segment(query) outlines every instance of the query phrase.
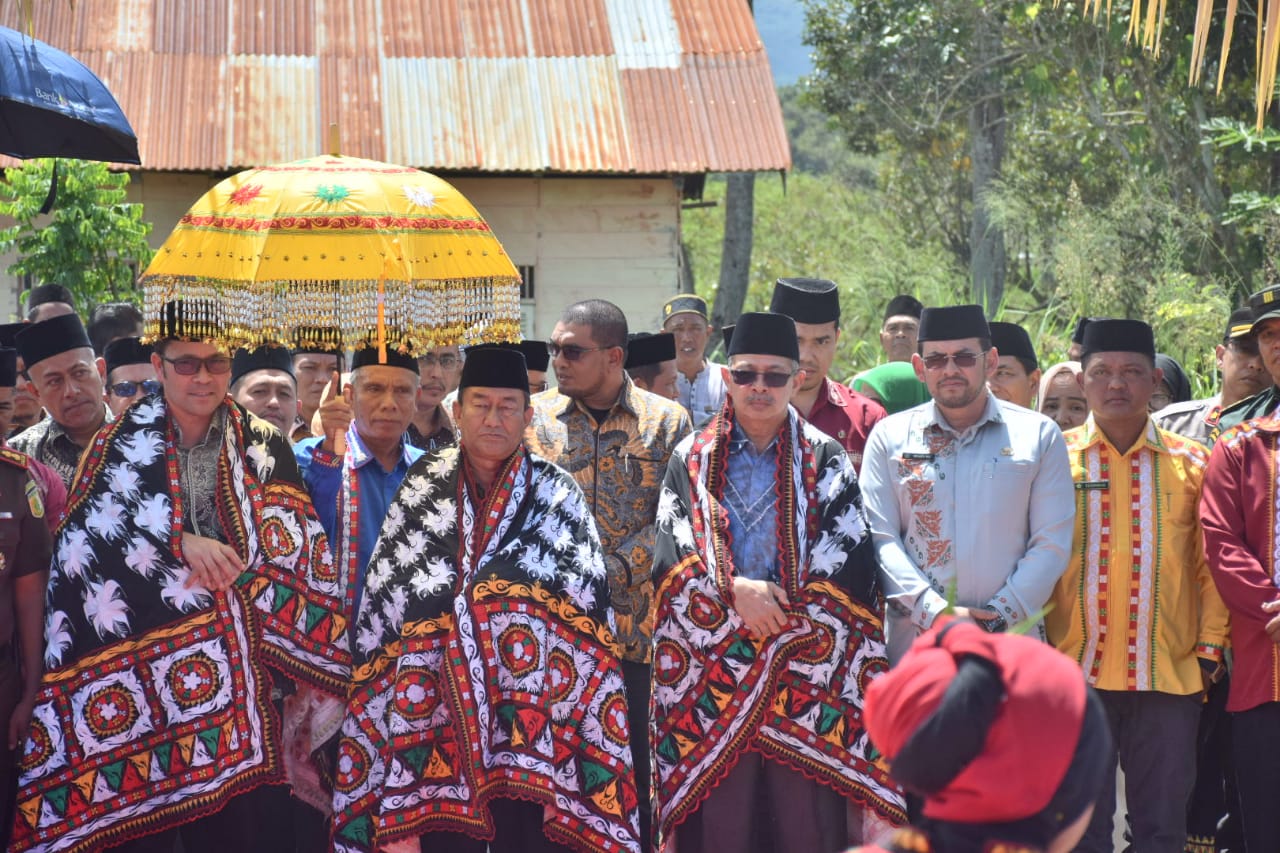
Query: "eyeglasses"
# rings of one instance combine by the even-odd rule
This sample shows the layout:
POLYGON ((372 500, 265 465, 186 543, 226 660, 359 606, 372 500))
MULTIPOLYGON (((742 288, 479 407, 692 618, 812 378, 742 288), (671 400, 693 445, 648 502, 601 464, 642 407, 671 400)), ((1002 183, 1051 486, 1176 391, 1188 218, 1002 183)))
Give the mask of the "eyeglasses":
POLYGON ((140 382, 128 381, 122 381, 109 386, 110 391, 116 396, 121 398, 134 397, 140 390, 146 395, 159 393, 162 389, 162 384, 157 380, 144 380, 140 382))
POLYGON ((740 386, 746 386, 754 384, 757 378, 766 386, 772 388, 780 388, 786 385, 796 373, 794 372, 787 373, 767 371, 757 371, 741 369, 730 370, 730 375, 734 383, 740 386))
POLYGON ((163 361, 172 364, 175 372, 180 375, 191 376, 198 374, 202 367, 211 375, 222 375, 230 372, 232 365, 232 360, 229 356, 222 354, 216 354, 203 359, 192 356, 186 356, 175 359, 162 357, 163 361))
POLYGON ((610 349, 610 347, 582 347, 575 344, 570 344, 562 346, 552 341, 547 341, 547 349, 551 358, 557 358, 563 354, 564 358, 571 362, 576 362, 586 353, 610 349))
POLYGON ((529 383, 529 390, 531 394, 536 394, 547 390, 548 384, 546 381, 539 383, 529 383))
POLYGON ((452 354, 446 354, 438 356, 432 352, 418 357, 418 362, 420 369, 429 369, 438 366, 447 371, 452 370, 458 367, 462 364, 463 359, 456 355, 452 354))
POLYGON ((930 370, 940 370, 945 368, 949 362, 954 362, 957 368, 973 368, 978 362, 989 350, 983 350, 979 353, 961 352, 952 354, 936 353, 922 358, 925 367, 930 370))

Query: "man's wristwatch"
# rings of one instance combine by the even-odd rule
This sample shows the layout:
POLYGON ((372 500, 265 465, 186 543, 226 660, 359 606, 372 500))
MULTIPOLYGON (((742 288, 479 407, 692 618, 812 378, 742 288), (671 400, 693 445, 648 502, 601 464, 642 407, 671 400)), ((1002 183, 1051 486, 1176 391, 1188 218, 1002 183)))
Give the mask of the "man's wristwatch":
POLYGON ((990 633, 1002 633, 1006 631, 1008 627, 1007 621, 1002 615, 996 614, 993 618, 984 620, 976 620, 979 627, 990 633))

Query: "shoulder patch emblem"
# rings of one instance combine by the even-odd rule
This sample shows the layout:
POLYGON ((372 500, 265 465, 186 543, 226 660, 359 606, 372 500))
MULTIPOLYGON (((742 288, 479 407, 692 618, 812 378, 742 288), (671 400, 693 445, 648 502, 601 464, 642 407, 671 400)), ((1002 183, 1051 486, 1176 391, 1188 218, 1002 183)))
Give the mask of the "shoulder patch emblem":
POLYGON ((33 480, 28 478, 25 488, 25 492, 30 511, 33 517, 38 518, 43 518, 45 514, 45 510, 42 496, 39 485, 33 480))

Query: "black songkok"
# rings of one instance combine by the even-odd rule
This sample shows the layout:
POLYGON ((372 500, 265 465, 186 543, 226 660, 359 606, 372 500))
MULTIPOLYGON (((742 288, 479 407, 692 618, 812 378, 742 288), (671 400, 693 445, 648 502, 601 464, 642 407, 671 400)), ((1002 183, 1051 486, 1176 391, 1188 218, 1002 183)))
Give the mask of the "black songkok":
POLYGON ((729 324, 722 327, 722 333, 723 347, 727 355, 729 349, 736 324, 729 324))
POLYGON ((628 370, 673 360, 677 357, 673 333, 637 333, 629 336, 626 361, 623 368, 628 370))
POLYGON ((231 376, 231 383, 233 384, 248 373, 260 370, 269 369, 284 371, 296 380, 293 364, 293 355, 289 349, 283 347, 263 346, 253 350, 237 349, 233 357, 231 376))
POLYGON ((1092 319, 1086 327, 1082 344, 1083 348, 1082 359, 1090 354, 1100 352, 1131 352, 1146 355, 1154 360, 1156 353, 1152 328, 1146 322, 1126 319, 1092 319))
POLYGON ((1082 317, 1078 319, 1072 335, 1071 342, 1078 345, 1083 345, 1084 339, 1084 331, 1090 323, 1096 320, 1107 319, 1103 317, 1082 317))
POLYGON ((839 293, 835 283, 829 280, 808 278, 783 278, 776 281, 770 305, 770 312, 786 315, 797 323, 820 324, 839 321, 840 314, 839 293))
POLYGON ((518 390, 528 393, 529 383, 525 358, 518 348, 494 346, 469 349, 464 363, 459 385, 459 393, 469 387, 501 388, 518 390))
POLYGON ((82 348, 92 349, 92 345, 78 314, 63 314, 38 323, 28 324, 16 335, 16 345, 27 369, 41 361, 64 352, 82 348))
POLYGON ((118 367, 136 364, 150 364, 153 349, 151 345, 142 343, 139 337, 123 337, 110 342, 105 348, 103 352, 108 378, 114 369, 118 367))
POLYGON ((919 320, 922 314, 923 306, 919 300, 909 295, 901 294, 891 299, 886 308, 882 322, 887 322, 890 317, 897 316, 910 316, 919 320))
POLYGON ((930 307, 923 310, 921 318, 917 342, 959 340, 973 338, 990 340, 991 331, 981 306, 974 304, 943 307, 930 307))
POLYGON ((518 351, 524 356, 527 370, 544 372, 548 370, 550 357, 546 342, 541 340, 522 340, 518 342, 508 342, 472 345, 465 348, 465 357, 469 358, 471 354, 483 348, 499 348, 518 351))
POLYGON ((16 335, 30 324, 23 322, 0 324, 0 347, 16 348, 16 335))
POLYGON ((386 358, 382 361, 378 346, 370 346, 355 351, 351 365, 351 370, 353 371, 362 367, 382 365, 402 368, 411 371, 416 375, 420 373, 416 357, 399 352, 392 346, 386 347, 386 358))
POLYGON ((10 388, 15 387, 17 378, 17 352, 14 348, 4 347, 0 349, 0 388, 10 388))
POLYGON ((744 354, 777 356, 795 361, 799 360, 798 344, 794 321, 791 317, 778 313, 751 312, 743 314, 738 318, 728 351, 729 356, 744 354))
POLYGON ((1033 363, 1038 363, 1038 358, 1031 341, 1029 334, 1022 326, 1012 323, 994 321, 989 323, 990 339, 1000 356, 1010 356, 1029 361, 1033 363))

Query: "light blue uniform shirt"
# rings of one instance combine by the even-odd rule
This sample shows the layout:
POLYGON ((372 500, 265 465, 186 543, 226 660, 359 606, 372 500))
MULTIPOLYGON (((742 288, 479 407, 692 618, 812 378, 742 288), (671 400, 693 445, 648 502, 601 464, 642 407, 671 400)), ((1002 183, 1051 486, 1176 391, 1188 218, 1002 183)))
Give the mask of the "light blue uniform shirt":
POLYGON ((959 434, 949 426, 932 401, 885 418, 874 427, 865 449, 860 484, 889 602, 887 621, 890 660, 895 663, 918 632, 927 629, 946 604, 947 591, 954 583, 957 606, 993 608, 1012 626, 1043 609, 1067 564, 1071 550, 1075 511, 1074 488, 1065 442, 1058 427, 1047 417, 988 395, 987 406, 977 423, 959 434))

